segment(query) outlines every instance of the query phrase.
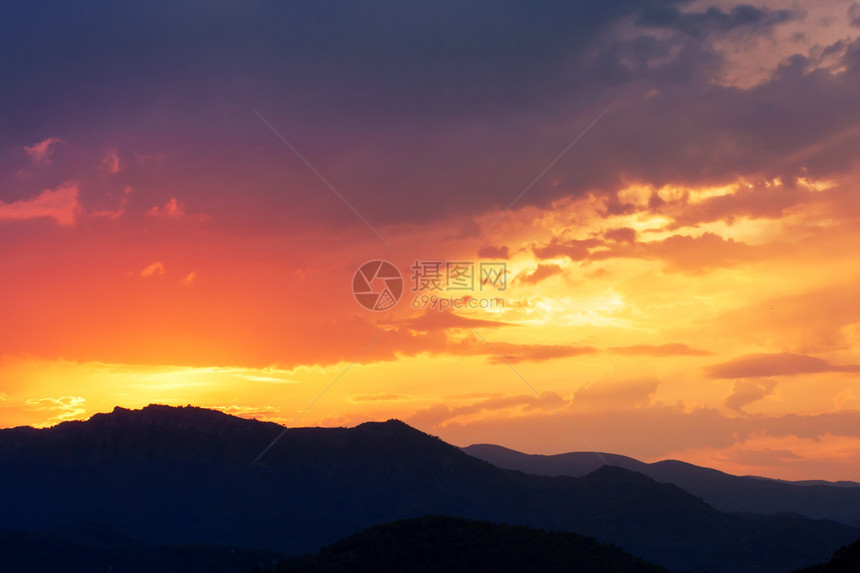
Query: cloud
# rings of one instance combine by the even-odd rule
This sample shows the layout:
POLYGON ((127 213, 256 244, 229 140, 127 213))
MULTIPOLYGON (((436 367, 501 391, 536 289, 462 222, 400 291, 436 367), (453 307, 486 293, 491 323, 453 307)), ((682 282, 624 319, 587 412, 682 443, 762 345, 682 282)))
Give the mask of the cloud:
POLYGON ((169 200, 163 207, 156 206, 152 207, 148 212, 149 215, 159 217, 171 217, 178 218, 186 215, 186 209, 184 204, 174 197, 169 200))
POLYGON ((721 221, 731 224, 740 218, 761 219, 780 219, 790 210, 819 198, 819 192, 804 186, 794 183, 786 185, 781 182, 761 180, 754 185, 744 184, 734 184, 730 192, 692 203, 688 193, 672 201, 665 201, 652 210, 672 218, 670 229, 695 226, 701 223, 721 221))
POLYGON ((232 415, 244 418, 268 421, 277 423, 281 423, 285 420, 273 414, 280 413, 280 409, 273 406, 253 406, 231 405, 214 405, 205 407, 213 409, 232 415))
POLYGON ((46 189, 37 196, 30 199, 24 199, 10 203, 0 202, 0 220, 26 220, 44 218, 51 218, 61 225, 71 226, 75 224, 77 215, 80 211, 80 205, 78 199, 78 185, 66 182, 54 190, 46 189))
POLYGON ((714 233, 707 232, 697 237, 685 235, 674 235, 661 241, 642 243, 644 252, 645 258, 657 258, 667 262, 667 270, 687 272, 700 272, 708 268, 731 267, 741 262, 748 262, 756 260, 762 256, 761 249, 733 239, 726 239, 714 233))
POLYGON ((773 394, 777 386, 778 382, 772 379, 765 379, 761 380, 740 380, 733 383, 731 392, 726 398, 724 402, 725 406, 732 410, 742 413, 744 406, 773 394))
POLYGON ((736 30, 762 32, 775 26, 801 17, 801 13, 787 9, 773 10, 747 5, 736 5, 727 13, 715 5, 702 12, 681 11, 676 5, 666 4, 658 7, 646 8, 637 20, 637 24, 642 27, 669 29, 676 30, 688 35, 699 38, 716 33, 724 34, 736 30))
POLYGON ((507 260, 509 257, 509 246, 500 246, 484 245, 478 251, 478 256, 482 258, 507 260))
POLYGON ((348 402, 355 403, 382 402, 400 402, 413 400, 415 397, 410 395, 391 393, 375 393, 371 394, 359 394, 348 397, 348 402))
POLYGON ((816 414, 788 414, 780 416, 764 418, 750 418, 738 428, 741 438, 746 438, 758 432, 764 432, 773 436, 794 436, 807 439, 820 440, 827 434, 850 437, 860 437, 860 410, 841 410, 816 414))
POLYGON ((408 330, 420 332, 433 332, 451 329, 463 329, 511 326, 519 326, 514 324, 499 321, 473 318, 460 315, 447 311, 426 310, 422 314, 390 323, 399 327, 403 327, 408 330))
POLYGON ((186 275, 180 282, 183 286, 191 286, 196 280, 198 275, 197 271, 192 271, 186 275))
POLYGON ((117 219, 125 213, 125 207, 127 206, 129 198, 132 192, 132 186, 125 186, 123 190, 123 195, 118 205, 115 209, 111 210, 110 209, 90 212, 90 215, 94 217, 100 217, 112 219, 117 219))
MULTIPOLYGON (((753 440, 772 438, 771 444, 789 437, 819 441, 833 437, 860 438, 860 411, 850 410, 818 414, 765 416, 747 416, 727 415, 714 408, 688 408, 653 401, 654 380, 637 383, 621 383, 619 388, 594 384, 577 392, 572 400, 562 400, 555 408, 600 451, 624 452, 639 458, 654 458, 698 448, 731 448, 753 440)), ((522 396, 495 397, 491 402, 480 401, 456 409, 444 403, 433 404, 417 411, 409 421, 427 432, 445 428, 445 439, 454 443, 497 443, 525 451, 572 451, 579 443, 552 411, 536 402, 537 397, 522 396), (467 418, 473 412, 495 412, 502 415, 467 418), (542 435, 541 445, 535 446, 533 435, 542 435)), ((845 469, 853 471, 854 462, 848 462, 845 469)))
POLYGON ((741 465, 753 467, 766 467, 773 466, 778 467, 786 462, 803 459, 802 457, 790 450, 784 449, 763 448, 761 449, 737 447, 739 448, 734 448, 719 456, 723 459, 737 463, 741 465))
POLYGON ((659 386, 659 381, 654 379, 647 380, 635 380, 618 383, 612 382, 597 382, 589 384, 574 393, 574 406, 595 406, 617 410, 637 406, 647 405, 659 386))
POLYGON ((201 213, 190 215, 184 203, 175 197, 171 197, 163 206, 154 206, 147 211, 147 215, 154 217, 166 219, 184 219, 188 217, 193 221, 199 223, 203 223, 211 220, 211 216, 205 213, 201 213))
POLYGON ((755 354, 743 356, 733 360, 705 367, 706 374, 713 378, 737 378, 762 377, 816 373, 855 372, 860 371, 860 365, 856 364, 840 365, 834 365, 822 359, 810 356, 787 353, 777 354, 755 354))
POLYGON ((706 232, 698 236, 682 235, 674 235, 659 241, 635 241, 635 235, 624 229, 609 232, 613 238, 609 243, 598 239, 576 240, 565 240, 555 237, 545 246, 534 247, 533 251, 539 260, 563 256, 575 261, 599 261, 620 258, 651 260, 660 260, 666 263, 666 270, 672 272, 699 273, 711 268, 731 267, 743 262, 750 262, 758 260, 770 253, 771 246, 753 246, 730 238, 726 239, 714 232, 706 232))
POLYGON ((115 174, 121 172, 124 167, 121 163, 117 149, 111 149, 106 151, 102 158, 101 167, 103 171, 109 174, 115 174))
POLYGON ((636 345, 621 347, 611 347, 607 350, 611 352, 628 356, 649 356, 658 357, 681 356, 699 356, 712 355, 714 352, 692 348, 685 344, 677 343, 669 343, 660 345, 636 345))
POLYGON ((295 380, 287 379, 279 377, 258 375, 240 374, 239 377, 245 380, 256 382, 260 382, 272 384, 294 384, 299 383, 295 380))
POLYGON ((561 274, 564 270, 561 266, 553 264, 540 264, 533 270, 519 274, 516 278, 517 282, 521 283, 534 285, 550 277, 561 274))
POLYGON ((25 146, 24 150, 34 165, 47 164, 51 164, 51 157, 55 150, 56 145, 64 142, 60 139, 55 137, 50 137, 31 146, 25 146))
MULTIPOLYGON (((141 6, 107 17, 106 22, 134 21, 121 51, 111 49, 116 38, 82 20, 62 34, 81 35, 102 49, 80 50, 64 65, 30 61, 44 47, 35 34, 20 47, 0 38, 4 49, 22 59, 9 83, 25 90, 6 97, 5 104, 24 104, 21 125, 29 125, 37 113, 67 114, 63 99, 27 91, 34 69, 58 87, 51 93, 94 103, 79 123, 86 125, 119 89, 135 93, 125 104, 130 111, 149 110, 165 118, 164 153, 176 161, 169 179, 200 178, 202 173, 187 174, 188 166, 201 166, 225 190, 217 208, 239 208, 258 225, 283 225, 285 217, 318 220, 303 207, 284 214, 284 204, 318 207, 303 184, 276 186, 269 179, 277 155, 246 143, 259 135, 259 126, 240 121, 224 126, 239 135, 218 147, 187 145, 176 136, 189 102, 218 107, 228 95, 217 90, 201 91, 200 86, 231 80, 240 68, 262 80, 248 89, 262 93, 290 93, 289 107, 308 111, 285 123, 298 134, 330 132, 338 144, 317 147, 310 158, 332 182, 349 182, 356 208, 376 225, 441 219, 454 213, 468 216, 506 205, 603 108, 594 101, 617 103, 576 148, 524 196, 517 207, 547 206, 558 197, 611 194, 626 180, 697 185, 705 180, 755 179, 774 162, 827 137, 850 121, 857 90, 850 50, 842 57, 843 74, 809 73, 816 63, 811 55, 801 72, 788 66, 750 89, 714 87, 725 71, 726 57, 714 48, 714 37, 734 39, 739 32, 769 38, 774 27, 798 16, 793 12, 744 6, 698 10, 684 2, 646 1, 560 2, 526 6, 506 0, 479 15, 456 3, 442 7, 430 2, 378 3, 366 8, 372 16, 359 19, 345 31, 339 23, 347 15, 321 3, 299 14, 295 5, 269 6, 257 13, 234 11, 227 18, 234 33, 221 40, 233 58, 229 64, 203 48, 217 36, 218 16, 185 34, 164 26, 169 55, 148 46, 149 27, 162 25, 162 17, 141 6), (164 81, 179 82, 176 101, 155 98, 164 81), (229 189, 253 189, 254 201, 227 197, 229 189), (375 141, 370 150, 358 147, 371 128, 375 141), (70 84, 84 72, 99 81, 70 84), (131 72, 136 69, 159 70, 145 79, 131 72), (237 40, 253 29, 255 43, 237 40), (445 45, 431 41, 445 29, 445 45), (220 153, 215 161, 204 161, 210 153, 220 153), (292 74, 275 73, 285 64, 292 74), (360 67, 368 74, 344 73, 360 67), (528 31, 521 30, 523 18, 530 22, 528 31)), ((853 160, 849 145, 832 147, 779 170, 838 171, 853 160)), ((323 194, 325 216, 352 223, 352 213, 332 209, 323 194)), ((264 111, 276 124, 283 110, 275 103, 264 111)), ((212 191, 186 187, 196 200, 212 191)))
MULTIPOLYGON (((598 350, 589 346, 522 344, 517 344, 501 342, 496 342, 491 345, 508 363, 514 363, 525 361, 541 362, 554 359, 565 358, 594 353, 598 350)), ((491 360, 495 362, 503 362, 494 352, 491 356, 491 360)))
POLYGON ((539 259, 548 259, 560 257, 566 257, 573 261, 579 261, 589 259, 591 252, 591 248, 602 246, 606 243, 598 239, 577 239, 565 241, 555 236, 547 245, 533 247, 533 251, 539 259))
MULTIPOLYGON (((419 410, 407 419, 407 423, 425 427, 439 427, 458 418, 476 414, 515 410, 528 412, 544 408, 551 413, 544 402, 536 395, 524 395, 498 396, 476 401, 471 404, 455 407, 451 407, 446 404, 435 404, 419 410)), ((566 403, 558 394, 550 392, 542 395, 553 406, 560 406, 566 403)))
POLYGON ((522 344, 499 341, 490 341, 491 347, 470 330, 521 325, 458 315, 448 311, 440 312, 431 310, 410 318, 379 324, 388 330, 385 347, 395 350, 393 355, 391 350, 373 349, 364 356, 366 361, 387 360, 424 353, 458 356, 486 356, 493 364, 502 362, 500 355, 510 364, 524 361, 541 362, 599 352, 596 348, 588 346, 542 344, 522 344))
POLYGON ((53 422, 60 422, 71 419, 80 418, 86 411, 84 405, 87 399, 77 396, 62 396, 58 398, 52 398, 26 399, 25 404, 34 410, 41 411, 54 411, 59 413, 46 421, 45 426, 53 422))
POLYGON ((623 227, 625 228, 618 228, 609 230, 604 233, 604 238, 613 241, 618 242, 635 243, 637 238, 637 234, 634 228, 623 227))
POLYGON ((849 7, 847 13, 850 25, 854 27, 860 28, 860 3, 854 1, 849 7))
POLYGON ((774 341, 779 347, 802 353, 818 353, 851 348, 855 345, 849 334, 851 325, 860 323, 860 305, 856 304, 857 296, 857 282, 834 275, 830 281, 801 293, 773 297, 726 312, 716 320, 712 333, 731 332, 734 339, 754 343, 764 340, 774 341))
POLYGON ((146 278, 152 277, 158 275, 164 275, 166 271, 164 266, 162 262, 156 261, 146 267, 140 271, 140 276, 146 278))

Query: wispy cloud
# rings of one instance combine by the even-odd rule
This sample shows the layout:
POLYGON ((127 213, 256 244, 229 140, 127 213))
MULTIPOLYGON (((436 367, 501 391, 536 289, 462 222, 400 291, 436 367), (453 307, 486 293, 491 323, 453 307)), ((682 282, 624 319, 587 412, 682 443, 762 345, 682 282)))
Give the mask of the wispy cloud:
POLYGON ((726 407, 740 413, 744 406, 773 394, 778 384, 777 380, 769 379, 763 379, 761 380, 740 380, 733 383, 731 392, 726 398, 724 403, 726 407))
POLYGON ((354 403, 383 402, 400 402, 413 400, 415 397, 407 394, 387 393, 374 393, 372 394, 359 394, 348 397, 349 402, 354 403))
POLYGON ((46 421, 45 425, 49 425, 52 423, 78 418, 86 412, 84 405, 87 399, 79 396, 62 396, 58 398, 49 397, 34 399, 26 399, 25 404, 32 409, 39 411, 46 411, 57 412, 56 415, 46 421))
POLYGON ((109 174, 115 174, 120 172, 125 168, 119 157, 119 153, 117 149, 111 149, 106 151, 102 158, 101 167, 103 171, 109 174))
POLYGON ((149 215, 159 217, 171 217, 178 218, 186 215, 186 207, 181 201, 174 197, 161 207, 157 206, 152 207, 148 212, 149 215))
POLYGON ((123 194, 117 207, 112 210, 103 210, 90 212, 90 215, 94 217, 102 217, 110 219, 117 219, 125 213, 125 209, 128 203, 129 197, 132 192, 132 186, 125 186, 123 190, 123 194))
POLYGON ((516 280, 518 283, 534 285, 546 279, 563 273, 563 269, 561 266, 553 264, 540 264, 534 269, 523 273, 517 276, 516 280))
POLYGON ((47 164, 51 164, 51 157, 55 150, 56 145, 64 142, 60 139, 55 137, 50 137, 30 146, 25 146, 24 150, 34 165, 47 164))
POLYGON ((708 375, 713 378, 730 378, 765 377, 770 376, 841 372, 860 372, 860 364, 835 365, 817 357, 787 353, 777 354, 756 354, 743 356, 733 360, 709 366, 705 370, 708 375))
POLYGON ((166 271, 164 264, 160 260, 152 263, 140 271, 140 276, 146 278, 157 276, 164 275, 166 271))
POLYGON ((491 360, 495 362, 502 362, 515 363, 523 361, 539 362, 556 359, 573 357, 597 352, 596 348, 588 346, 534 344, 517 344, 501 342, 496 342, 492 345, 501 356, 491 354, 491 360))
POLYGON ((699 356, 712 355, 712 352, 704 350, 692 348, 685 344, 677 343, 668 343, 660 345, 636 345, 620 347, 609 347, 609 351, 615 353, 628 356, 647 356, 658 357, 681 356, 699 356))

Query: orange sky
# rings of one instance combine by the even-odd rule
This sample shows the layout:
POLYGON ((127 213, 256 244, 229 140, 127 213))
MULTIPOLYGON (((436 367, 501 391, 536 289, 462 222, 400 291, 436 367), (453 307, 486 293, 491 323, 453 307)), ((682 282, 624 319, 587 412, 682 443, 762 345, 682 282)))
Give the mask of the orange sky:
MULTIPOLYGON (((363 180, 362 166, 375 151, 365 147, 313 163, 373 225, 372 232, 247 109, 241 127, 260 154, 231 160, 248 174, 241 186, 203 170, 221 163, 223 148, 207 148, 205 129, 186 135, 200 147, 182 152, 157 138, 142 140, 107 127, 96 137, 62 126, 27 140, 2 140, 5 193, 0 196, 0 426, 45 426, 121 407, 192 404, 288 424, 331 426, 397 418, 459 446, 488 441, 532 453, 556 453, 589 448, 532 390, 531 386, 597 450, 629 455, 647 461, 675 458, 736 473, 795 479, 860 479, 860 215, 860 167, 854 161, 860 128, 851 104, 819 131, 803 129, 785 150, 732 151, 752 135, 717 126, 684 131, 699 120, 694 107, 683 124, 661 132, 637 124, 643 113, 671 117, 674 86, 644 90, 639 86, 609 102, 589 102, 562 121, 548 120, 531 138, 548 138, 547 155, 526 151, 511 186, 474 191, 488 200, 471 202, 460 193, 403 199, 402 187, 351 193, 350 168, 363 180), (415 309, 422 293, 410 290, 410 267, 416 261, 505 262, 508 288, 434 293, 448 298, 502 298, 503 308, 415 309), (406 292, 394 309, 373 313, 356 304, 350 289, 355 269, 371 259, 389 259, 405 276, 406 292), (510 212, 504 208, 607 104, 608 114, 510 212), (676 172, 656 167, 647 147, 677 135, 690 155, 666 159, 676 172), (645 156, 642 168, 614 168, 607 156, 645 156), (613 184, 584 172, 610 168, 613 184), (280 188, 308 201, 278 199, 280 188), (337 377, 337 382, 304 414, 303 410, 337 377), (705 165, 693 174, 683 170, 690 161, 705 165)), ((853 41, 844 3, 832 3, 833 24, 818 15, 793 20, 766 38, 750 38, 746 57, 724 36, 709 45, 725 64, 706 80, 709 110, 738 104, 789 106, 773 94, 787 81, 850 94, 860 90, 851 48, 822 56, 822 45, 853 41), (791 77, 785 63, 798 52, 810 58, 803 72, 791 77)), ((448 122, 415 144, 380 131, 380 146, 416 145, 416 157, 462 135, 506 133, 484 117, 448 122)), ((492 168, 492 153, 473 166, 466 157, 456 170, 492 168)), ((630 22, 619 21, 613 33, 628 35, 630 22)), ((399 165, 378 186, 399 181, 399 165)), ((779 121, 792 123, 795 111, 786 107, 779 121)), ((529 113, 504 126, 515 132, 529 113)), ((433 169, 414 164, 417 179, 433 169)))

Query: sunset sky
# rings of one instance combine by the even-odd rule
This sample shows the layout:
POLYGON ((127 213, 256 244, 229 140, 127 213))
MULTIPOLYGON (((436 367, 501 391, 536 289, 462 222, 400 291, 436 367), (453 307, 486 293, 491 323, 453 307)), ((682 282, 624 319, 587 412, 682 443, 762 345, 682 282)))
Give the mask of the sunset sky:
POLYGON ((860 479, 860 94, 860 3, 842 0, 737 3, 670 0, 583 2, 176 2, 157 10, 152 3, 19 3, 0 22, 0 426, 46 426, 122 407, 191 404, 286 424, 302 425, 343 426, 395 417, 457 445, 495 443, 531 453, 600 450, 651 461, 674 458, 731 472, 794 479, 860 479), (507 287, 414 292, 410 269, 420 260, 506 264, 507 287), (377 258, 392 262, 404 276, 404 295, 392 309, 374 313, 358 304, 351 291, 356 268, 377 258), (490 308, 419 308, 427 295, 502 299, 490 308))

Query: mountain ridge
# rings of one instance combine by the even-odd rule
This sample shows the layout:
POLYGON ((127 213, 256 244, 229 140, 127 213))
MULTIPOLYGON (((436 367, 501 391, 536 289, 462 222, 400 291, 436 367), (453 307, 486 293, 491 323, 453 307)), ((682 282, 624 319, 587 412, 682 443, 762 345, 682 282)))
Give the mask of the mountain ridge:
POLYGON ((621 546, 634 555, 670 569, 786 571, 825 560, 838 547, 860 537, 859 530, 833 522, 790 517, 745 517, 722 513, 682 489, 621 468, 605 467, 582 478, 537 476, 499 468, 400 421, 370 422, 351 428, 298 428, 285 430, 277 424, 239 418, 194 407, 151 406, 140 410, 119 409, 84 422, 69 422, 46 429, 0 429, 0 487, 16 494, 0 498, 0 527, 36 532, 79 521, 101 521, 121 534, 154 545, 201 543, 275 551, 300 556, 375 524, 432 514, 575 532, 621 546), (283 431, 283 436, 254 467, 250 461, 283 431))
MULTIPOLYGON (((534 458, 560 458, 566 456, 578 456, 585 460, 592 457, 599 460, 601 456, 605 461, 626 462, 645 465, 675 464, 692 468, 696 468, 734 477, 755 479, 803 486, 810 485, 826 485, 834 487, 860 487, 860 482, 848 480, 838 480, 834 481, 817 479, 797 480, 790 480, 753 474, 738 475, 705 466, 701 466, 682 460, 674 458, 661 459, 655 462, 643 462, 633 457, 620 454, 601 452, 579 451, 565 452, 557 454, 531 454, 496 444, 488 443, 474 443, 460 448, 468 453, 471 451, 479 453, 483 450, 491 451, 493 450, 521 456, 528 456, 534 458)), ((609 465, 618 465, 616 462, 609 465)))
MULTIPOLYGON (((833 519, 855 527, 860 525, 860 484, 853 486, 842 483, 792 482, 754 476, 737 476, 711 468, 703 467, 678 460, 663 460, 652 463, 645 463, 630 457, 613 454, 600 454, 615 465, 646 475, 662 483, 671 483, 703 499, 721 511, 768 514, 795 513, 818 519, 833 519)), ((465 452, 505 469, 512 469, 535 475, 575 477, 588 474, 597 465, 595 453, 589 452, 574 452, 552 455, 528 454, 493 444, 475 444, 462 448, 465 452)))
POLYGON ((520 526, 514 526, 442 516, 427 516, 374 526, 322 548, 317 554, 286 560, 265 571, 273 573, 316 573, 346 571, 353 573, 402 572, 416 573, 493 571, 500 573, 515 573, 538 570, 549 573, 570 572, 572 567, 592 573, 668 573, 665 569, 638 559, 617 548, 574 533, 548 531, 520 526))

